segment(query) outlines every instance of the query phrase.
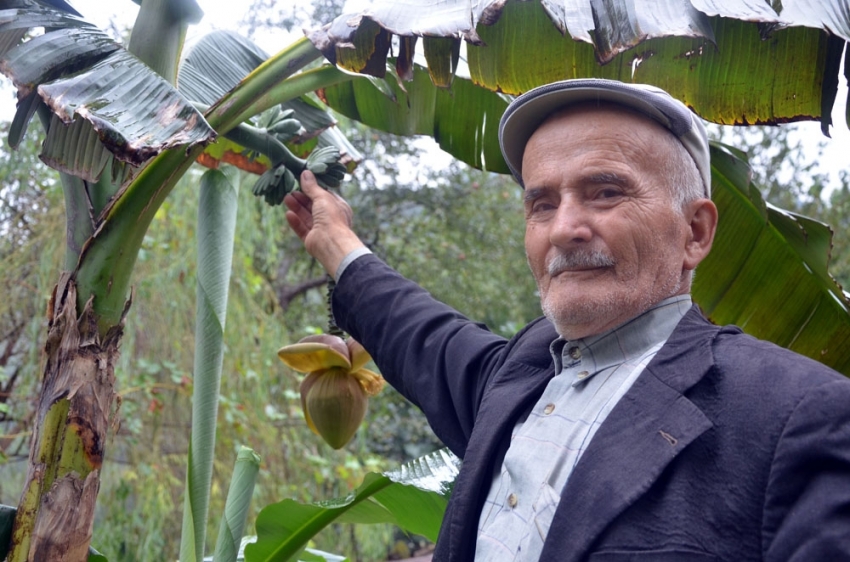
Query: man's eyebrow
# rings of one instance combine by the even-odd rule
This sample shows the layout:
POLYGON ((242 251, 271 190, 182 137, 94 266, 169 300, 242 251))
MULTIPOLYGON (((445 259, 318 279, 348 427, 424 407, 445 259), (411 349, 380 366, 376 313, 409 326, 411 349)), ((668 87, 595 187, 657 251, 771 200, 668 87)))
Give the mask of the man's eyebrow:
POLYGON ((524 203, 529 203, 537 199, 549 190, 539 187, 537 188, 526 188, 523 198, 524 203))
POLYGON ((628 178, 620 175, 614 172, 600 172, 598 173, 590 174, 582 178, 583 182, 591 184, 615 184, 623 187, 631 185, 632 181, 628 178))

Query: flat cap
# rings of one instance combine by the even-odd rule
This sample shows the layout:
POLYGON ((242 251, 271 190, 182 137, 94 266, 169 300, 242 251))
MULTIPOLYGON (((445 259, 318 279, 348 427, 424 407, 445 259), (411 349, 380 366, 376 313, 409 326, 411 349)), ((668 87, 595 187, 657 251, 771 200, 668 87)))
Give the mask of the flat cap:
POLYGON ((584 102, 610 102, 633 109, 656 121, 674 134, 692 158, 702 179, 707 197, 711 194, 710 156, 707 134, 700 118, 682 103, 663 90, 652 85, 623 83, 618 81, 602 79, 573 79, 547 84, 524 93, 512 101, 501 118, 499 136, 501 151, 514 177, 524 187, 522 176, 522 160, 526 144, 534 132, 550 114, 569 106, 584 102))

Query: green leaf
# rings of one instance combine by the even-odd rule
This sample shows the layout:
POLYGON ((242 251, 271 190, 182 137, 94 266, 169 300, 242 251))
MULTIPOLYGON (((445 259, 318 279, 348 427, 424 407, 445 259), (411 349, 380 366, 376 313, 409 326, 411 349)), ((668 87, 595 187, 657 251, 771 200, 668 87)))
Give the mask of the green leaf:
MULTIPOLYGON (((194 101, 210 105, 214 103, 269 58, 269 55, 250 41, 231 31, 216 31, 206 35, 193 46, 186 56, 180 69, 179 78, 179 90, 194 101)), ((288 101, 280 105, 281 109, 295 109, 295 116, 306 130, 305 138, 312 138, 336 122, 320 105, 310 101, 306 96, 288 101)))
MULTIPOLYGON (((36 89, 41 98, 66 125, 79 118, 87 121, 105 147, 121 160, 138 166, 165 149, 209 142, 216 135, 200 114, 161 77, 102 33, 80 19, 49 8, 35 7, 29 9, 0 10, 0 44, 7 33, 10 40, 22 29, 43 26, 48 29, 45 34, 15 46, 0 58, 0 70, 12 79, 23 98, 36 89)), ((45 149, 52 160, 63 163, 65 170, 77 170, 70 163, 75 157, 76 145, 60 143, 54 137, 45 149)), ((23 131, 32 114, 30 102, 21 106, 16 121, 16 131, 23 131)), ((97 167, 103 158, 96 156, 88 159, 97 167)), ((94 179, 99 175, 86 170, 84 177, 94 179)))
POLYGON ((301 552, 311 538, 328 525, 336 521, 352 523, 392 523, 409 532, 425 536, 432 540, 436 540, 452 484, 457 474, 460 461, 444 449, 403 465, 397 470, 383 475, 374 473, 367 474, 362 485, 347 497, 315 504, 301 504, 289 499, 268 506, 259 513, 256 525, 258 538, 256 543, 247 546, 245 551, 246 561, 290 561, 301 552))
MULTIPOLYGON (((658 85, 685 103, 706 119, 718 123, 778 123, 793 120, 814 120, 832 106, 822 88, 828 72, 835 75, 837 67, 827 60, 830 32, 850 40, 850 14, 839 0, 795 3, 777 15, 768 3, 708 1, 690 3, 671 0, 639 5, 623 0, 592 2, 585 0, 492 1, 473 3, 452 0, 440 3, 418 2, 399 6, 390 2, 371 5, 367 12, 343 14, 330 25, 309 36, 328 59, 356 71, 383 77, 384 69, 377 66, 378 40, 386 41, 380 31, 405 37, 466 38, 469 73, 474 83, 495 91, 518 94, 545 83, 568 78, 599 77, 658 85), (780 22, 788 26, 767 26, 755 22, 780 22), (368 70, 364 56, 357 53, 370 53, 368 70)), ((442 57, 434 68, 436 76, 444 76, 442 57)))
POLYGON ((498 122, 508 103, 506 96, 475 86, 470 80, 455 77, 449 90, 434 86, 425 70, 415 65, 412 81, 405 83, 403 91, 396 80, 387 80, 386 84, 392 89, 395 100, 388 97, 367 78, 358 78, 324 89, 324 98, 328 105, 340 113, 374 128, 401 135, 430 135, 437 141, 442 149, 474 167, 502 173, 509 171, 501 155, 498 142, 498 122))
POLYGON ((831 233, 826 225, 765 205, 756 188, 750 184, 745 170, 746 164, 737 156, 719 146, 712 146, 713 198, 718 207, 720 220, 712 251, 697 269, 693 290, 694 299, 715 323, 736 324, 754 336, 768 340, 820 361, 845 374, 850 376, 850 304, 841 289, 829 275, 826 268, 831 244, 831 233))
POLYGON ((220 170, 208 170, 201 179, 197 234, 198 240, 198 267, 192 424, 184 504, 184 515, 179 558, 185 562, 201 561, 203 556, 215 443, 215 431, 223 354, 223 345, 237 206, 237 190, 220 170))
MULTIPOLYGON (((187 53, 180 69, 178 82, 180 91, 192 100, 208 105, 213 104, 269 58, 269 55, 250 41, 231 31, 217 31, 206 35, 187 53)), ((323 136, 319 146, 330 145, 336 146, 349 162, 359 162, 363 157, 337 130, 334 134, 322 135, 327 131, 334 128, 336 122, 318 102, 314 102, 309 96, 302 96, 282 102, 279 106, 282 110, 292 109, 306 132, 287 143, 291 151, 302 156, 310 150, 299 150, 299 145, 317 136, 323 136)), ((224 160, 254 173, 262 173, 269 165, 268 159, 261 158, 255 163, 243 163, 243 147, 229 139, 222 139, 206 149, 205 154, 216 160, 224 160)))
POLYGON ((237 457, 236 464, 225 504, 224 515, 221 522, 214 557, 215 562, 236 562, 238 556, 247 515, 261 461, 260 457, 251 448, 241 447, 237 457))
POLYGON ((446 88, 450 86, 456 70, 459 57, 460 40, 453 38, 441 38, 427 37, 423 39, 424 55, 428 65, 428 69, 432 81, 436 86, 446 88))

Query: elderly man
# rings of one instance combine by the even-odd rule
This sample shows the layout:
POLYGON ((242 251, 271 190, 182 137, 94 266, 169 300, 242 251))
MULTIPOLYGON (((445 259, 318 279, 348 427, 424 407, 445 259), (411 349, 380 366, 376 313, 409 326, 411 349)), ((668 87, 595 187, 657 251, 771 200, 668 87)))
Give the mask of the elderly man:
POLYGON ((389 382, 423 410, 437 435, 464 460, 438 540, 435 560, 657 561, 714 560, 821 561, 850 560, 850 381, 818 363, 743 334, 738 328, 713 326, 691 302, 689 293, 693 271, 710 250, 718 216, 710 197, 710 167, 706 134, 700 122, 684 105, 654 87, 591 79, 552 83, 520 96, 507 109, 499 129, 503 154, 524 190, 526 252, 545 313, 507 342, 437 301, 371 255, 351 229, 351 211, 341 199, 318 188, 308 172, 302 176, 303 192, 287 196, 287 220, 308 249, 338 281, 333 300, 336 321, 366 347, 389 382))

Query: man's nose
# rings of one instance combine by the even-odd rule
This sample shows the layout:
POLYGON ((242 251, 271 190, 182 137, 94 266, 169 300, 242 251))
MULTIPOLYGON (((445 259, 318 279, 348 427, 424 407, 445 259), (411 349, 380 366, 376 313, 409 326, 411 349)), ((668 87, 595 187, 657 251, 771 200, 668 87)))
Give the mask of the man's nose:
POLYGON ((592 230, 590 226, 590 218, 586 210, 579 205, 566 200, 561 202, 556 213, 550 232, 550 241, 554 246, 565 247, 579 243, 584 243, 590 241, 592 234, 592 230))

